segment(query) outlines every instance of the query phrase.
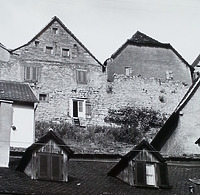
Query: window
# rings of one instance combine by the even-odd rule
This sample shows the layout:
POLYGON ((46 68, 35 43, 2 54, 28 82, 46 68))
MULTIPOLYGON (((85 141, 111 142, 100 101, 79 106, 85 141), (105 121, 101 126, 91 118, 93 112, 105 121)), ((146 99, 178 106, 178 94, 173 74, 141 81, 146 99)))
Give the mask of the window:
POLYGON ((137 162, 136 165, 136 184, 139 185, 147 185, 154 186, 156 185, 155 180, 155 165, 150 163, 141 162, 137 162))
POLYGON ((86 118, 91 118, 91 114, 92 112, 91 107, 91 103, 88 101, 86 101, 86 118))
POLYGON ((125 67, 125 75, 127 76, 131 76, 132 72, 132 68, 130 67, 125 67))
POLYGON ((48 101, 47 100, 47 94, 39 94, 39 101, 44 102, 48 101))
POLYGON ((82 84, 86 84, 87 82, 87 71, 85 70, 77 70, 77 82, 82 84))
POLYGON ((37 173, 38 179, 57 180, 62 180, 62 162, 63 158, 62 154, 46 153, 38 153, 38 159, 37 157, 38 163, 38 171, 37 173))
POLYGON ((173 80, 173 71, 166 71, 166 79, 169 80, 173 80))
POLYGON ((158 163, 142 162, 136 162, 135 165, 135 184, 138 186, 149 186, 158 187, 156 186, 163 187, 167 187, 168 185, 167 172, 167 168, 166 164, 158 163))
POLYGON ((24 72, 25 72, 24 77, 25 81, 38 81, 38 67, 30 66, 28 66, 23 69, 25 69, 24 72))
POLYGON ((58 34, 58 28, 54 27, 52 29, 52 34, 58 34))
POLYGON ((38 47, 39 45, 39 41, 37 39, 35 42, 35 47, 38 47))
POLYGON ((69 49, 64 49, 63 47, 62 52, 62 57, 69 57, 70 55, 69 49))
POLYGON ((53 47, 46 46, 46 48, 45 53, 48 54, 53 54, 53 47))

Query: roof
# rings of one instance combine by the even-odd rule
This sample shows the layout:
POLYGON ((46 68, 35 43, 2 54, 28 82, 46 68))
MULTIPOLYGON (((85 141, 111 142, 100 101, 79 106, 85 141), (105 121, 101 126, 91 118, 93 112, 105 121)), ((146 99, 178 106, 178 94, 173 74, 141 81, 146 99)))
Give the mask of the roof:
POLYGON ((178 124, 179 116, 180 112, 187 104, 191 99, 199 87, 200 85, 200 75, 191 86, 188 90, 185 95, 180 102, 171 115, 160 130, 156 135, 150 144, 158 150, 160 150, 164 145, 170 137, 175 130, 178 124))
POLYGON ((135 194, 133 195, 149 194, 147 195, 187 194, 189 191, 189 186, 193 186, 196 194, 200 194, 200 187, 188 180, 191 179, 200 178, 200 165, 190 165, 172 164, 168 165, 168 173, 171 189, 164 189, 138 188, 129 185, 116 178, 107 176, 107 172, 116 164, 116 162, 104 160, 100 160, 70 159, 68 162, 69 178, 69 182, 56 182, 48 181, 32 180, 24 173, 7 168, 0 168, 0 193, 11 194, 77 194, 91 194, 98 195, 102 194, 106 195, 120 195, 124 194, 128 195, 135 194))
POLYGON ((149 143, 144 140, 142 140, 134 149, 129 152, 124 156, 122 158, 109 172, 108 175, 111 176, 117 176, 122 170, 126 168, 129 162, 130 161, 137 155, 138 155, 139 152, 144 149, 148 150, 149 153, 152 153, 153 156, 157 158, 159 162, 165 162, 165 160, 161 155, 161 154, 154 149, 149 143))
POLYGON ((87 51, 91 57, 95 59, 101 66, 103 66, 100 61, 98 61, 94 55, 86 48, 74 34, 66 27, 58 17, 54 16, 50 22, 35 36, 27 43, 15 49, 9 51, 12 52, 13 52, 19 49, 28 45, 33 42, 42 34, 43 34, 43 32, 47 30, 54 22, 58 22, 67 33, 71 35, 71 37, 72 37, 87 51))
POLYGON ((20 171, 24 171, 30 161, 32 157, 32 153, 38 150, 51 140, 53 140, 58 146, 58 147, 62 148, 63 151, 68 154, 69 158, 70 157, 72 156, 74 152, 66 145, 64 141, 57 136, 56 133, 51 130, 50 130, 36 142, 31 145, 31 146, 27 148, 19 164, 16 169, 16 170, 20 171))
POLYGON ((18 82, 10 81, 0 81, 0 100, 16 101, 19 102, 29 102, 34 103, 38 102, 37 98, 36 97, 31 89, 28 84, 18 82))
POLYGON ((123 44, 116 52, 111 55, 111 58, 115 58, 129 45, 141 46, 150 47, 156 47, 161 48, 170 49, 178 56, 180 60, 184 63, 192 70, 194 70, 195 69, 191 66, 189 64, 172 46, 168 43, 162 43, 150 37, 139 31, 137 31, 134 35, 123 44))
POLYGON ((191 66, 195 68, 198 64, 200 60, 200 54, 199 54, 192 64, 191 66))

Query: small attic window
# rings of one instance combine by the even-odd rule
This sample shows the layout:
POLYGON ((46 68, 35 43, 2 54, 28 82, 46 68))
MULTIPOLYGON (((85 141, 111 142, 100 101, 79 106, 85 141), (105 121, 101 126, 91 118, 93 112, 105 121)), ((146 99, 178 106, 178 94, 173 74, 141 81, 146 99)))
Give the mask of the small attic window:
POLYGON ((46 47, 45 53, 48 54, 53 54, 53 47, 47 46, 46 47))
POLYGON ((52 34, 58 34, 58 28, 54 27, 52 29, 52 34))
POLYGON ((69 57, 70 56, 70 52, 69 49, 62 48, 62 57, 69 57))
POLYGON ((35 47, 38 47, 40 42, 37 40, 35 42, 35 47))

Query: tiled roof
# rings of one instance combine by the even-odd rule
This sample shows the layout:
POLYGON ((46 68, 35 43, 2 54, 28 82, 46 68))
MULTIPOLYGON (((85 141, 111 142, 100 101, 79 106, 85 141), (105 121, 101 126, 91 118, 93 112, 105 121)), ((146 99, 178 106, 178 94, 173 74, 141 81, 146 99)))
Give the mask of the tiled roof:
POLYGON ((172 164, 168 166, 169 180, 171 188, 167 190, 162 189, 138 188, 126 184, 120 180, 113 177, 106 176, 108 172, 116 163, 111 161, 98 161, 77 160, 72 159, 68 162, 69 164, 69 182, 54 182, 46 181, 32 180, 24 173, 19 172, 8 168, 0 168, 0 193, 11 194, 71 194, 76 194, 109 195, 127 195, 131 194, 138 195, 143 195, 147 194, 150 195, 185 194, 189 194, 189 185, 194 187, 195 194, 200 194, 200 187, 188 179, 196 179, 200 178, 200 165, 180 165, 172 164))
POLYGON ((122 46, 118 48, 116 52, 114 52, 111 56, 112 59, 114 59, 129 45, 141 46, 148 47, 153 47, 169 49, 173 51, 183 63, 185 63, 193 72, 194 68, 188 64, 188 62, 170 45, 172 44, 166 43, 162 43, 144 34, 139 31, 137 31, 132 37, 125 42, 122 46))
POLYGON ((134 43, 143 44, 147 44, 156 45, 165 46, 169 44, 165 44, 158 41, 144 34, 139 31, 137 31, 132 37, 132 38, 128 40, 134 43))
POLYGON ((37 98, 36 97, 32 91, 28 84, 18 82, 4 81, 0 81, 0 100, 18 101, 19 102, 30 102, 35 103, 33 102, 38 102, 37 98))

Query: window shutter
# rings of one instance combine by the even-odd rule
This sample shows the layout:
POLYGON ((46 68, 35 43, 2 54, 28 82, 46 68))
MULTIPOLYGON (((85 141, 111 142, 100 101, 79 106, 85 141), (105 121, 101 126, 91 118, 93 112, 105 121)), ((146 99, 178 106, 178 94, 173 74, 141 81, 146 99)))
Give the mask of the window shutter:
POLYGON ((25 67, 25 80, 30 80, 30 67, 25 67))
POLYGON ((86 104, 86 117, 89 118, 90 118, 92 113, 91 110, 91 103, 87 101, 86 104))
POLYGON ((62 180, 62 157, 63 159, 62 155, 51 155, 51 179, 54 180, 62 180))
POLYGON ((37 67, 32 67, 32 80, 37 81, 37 74, 38 70, 37 72, 37 67))
POLYGON ((136 180, 136 185, 145 185, 146 183, 146 170, 145 163, 141 162, 136 162, 135 166, 137 167, 135 167, 136 173, 136 178, 135 176, 136 180))
POLYGON ((168 176, 167 165, 165 164, 158 164, 159 170, 159 186, 162 187, 167 187, 169 185, 168 180, 168 176))
POLYGON ((49 155, 47 154, 39 154, 39 173, 38 177, 42 179, 49 179, 50 174, 49 169, 49 163, 50 165, 49 159, 49 155))

